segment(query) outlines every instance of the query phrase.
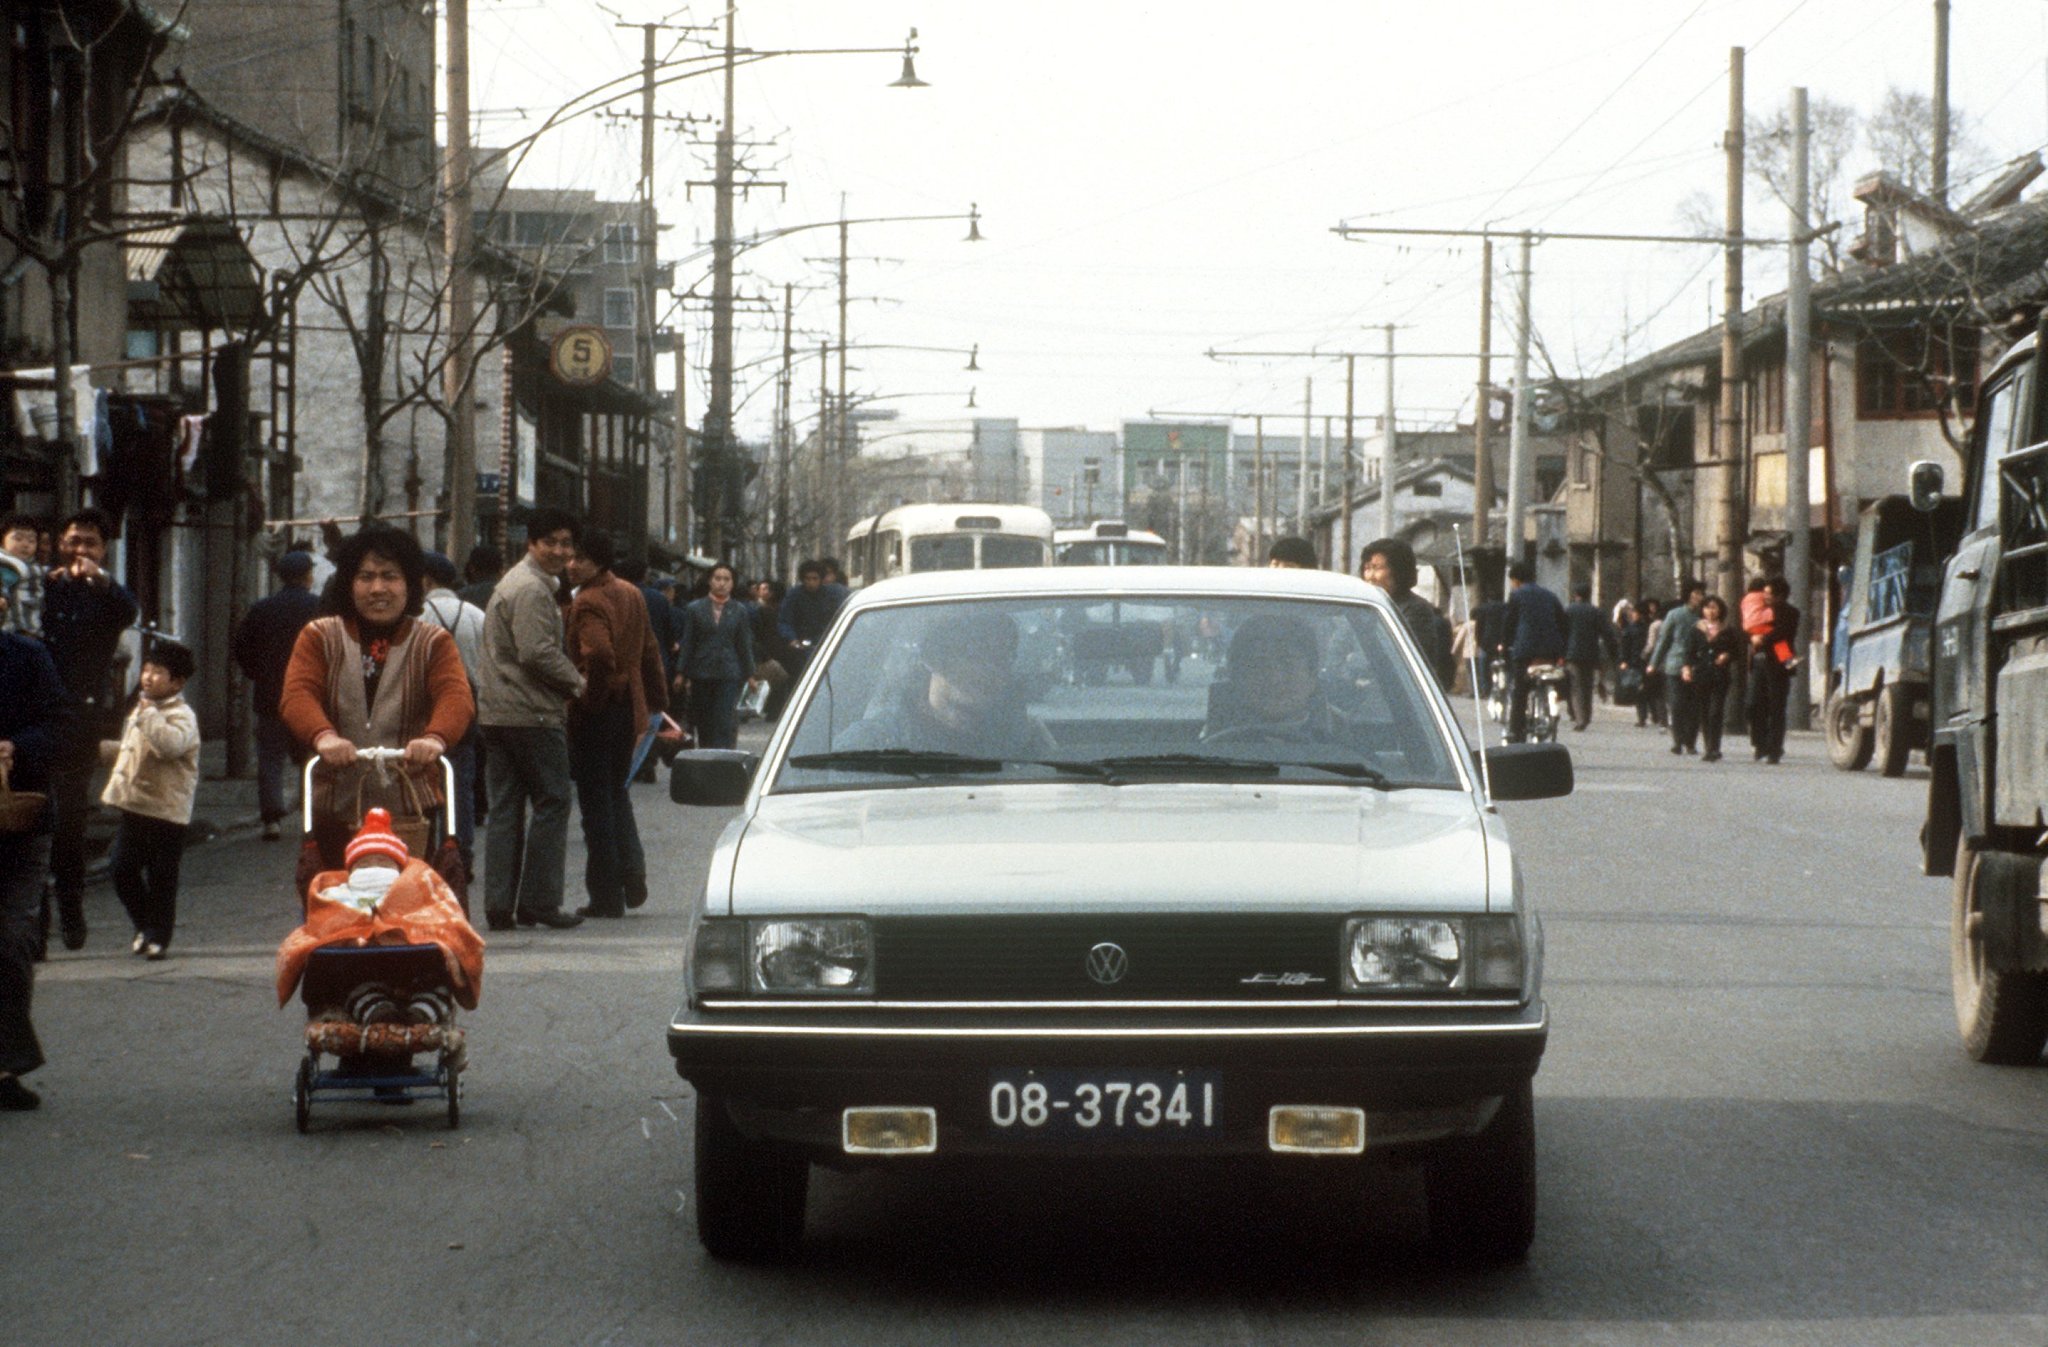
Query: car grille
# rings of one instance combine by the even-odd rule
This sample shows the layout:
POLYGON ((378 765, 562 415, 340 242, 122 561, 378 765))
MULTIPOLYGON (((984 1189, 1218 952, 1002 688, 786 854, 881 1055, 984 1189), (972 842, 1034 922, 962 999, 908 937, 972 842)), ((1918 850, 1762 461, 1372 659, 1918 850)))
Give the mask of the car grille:
MULTIPOLYGON (((979 917, 876 920, 874 928, 878 998, 888 1000, 1216 1000, 1279 1001, 1332 996, 1338 992, 1340 921, 1328 916, 1107 916, 1079 917, 979 917), (1122 976, 1104 982, 1091 974, 1091 951, 1112 944, 1124 953, 1122 976)), ((1107 953, 1094 959, 1096 975, 1107 978, 1117 960, 1107 953)))

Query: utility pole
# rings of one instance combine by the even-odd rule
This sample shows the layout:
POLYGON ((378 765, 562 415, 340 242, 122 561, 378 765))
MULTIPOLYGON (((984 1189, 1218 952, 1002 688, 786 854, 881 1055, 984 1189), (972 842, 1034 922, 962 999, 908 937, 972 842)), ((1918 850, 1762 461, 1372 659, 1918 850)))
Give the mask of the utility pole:
MULTIPOLYGON (((838 319, 838 403, 837 440, 833 448, 848 490, 852 487, 855 434, 852 429, 848 396, 848 322, 849 226, 845 216, 845 201, 842 195, 841 216, 838 225, 837 315, 838 319)), ((835 537, 858 516, 850 513, 845 520, 841 520, 831 536, 835 537)))
POLYGON ((1511 566, 1522 560, 1525 528, 1524 522, 1532 476, 1529 443, 1533 413, 1529 388, 1529 365, 1532 341, 1531 295, 1533 235, 1523 230, 1519 242, 1520 269, 1517 278, 1517 341, 1514 363, 1506 510, 1503 543, 1505 565, 1511 566))
POLYGON ((819 423, 817 431, 817 491, 811 512, 819 541, 815 555, 836 554, 835 537, 832 530, 839 506, 840 492, 835 469, 835 458, 831 447, 836 441, 837 430, 834 422, 830 389, 830 342, 821 340, 819 351, 819 423))
MULTIPOLYGON (((472 332, 475 322, 474 273, 471 266, 473 221, 469 88, 468 0, 448 0, 446 7, 446 145, 443 158, 443 215, 444 249, 448 271, 445 303, 448 355, 443 370, 443 395, 448 414, 444 458, 444 488, 448 506, 446 549, 451 556, 463 557, 475 541, 476 475, 472 382, 472 332)), ((513 395, 509 385, 502 393, 508 399, 513 395)))
MULTIPOLYGON (((1304 381, 1304 393, 1302 418, 1302 436, 1300 445, 1297 489, 1295 532, 1305 538, 1308 531, 1307 517, 1309 494, 1308 488, 1310 457, 1309 445, 1313 427, 1313 376, 1305 376, 1304 381)), ((1277 518, 1279 511, 1276 498, 1274 512, 1277 518)), ((1278 483, 1276 475, 1274 486, 1277 498, 1278 483)))
POLYGON ((1355 354, 1346 353, 1344 436, 1342 455, 1342 473, 1343 477, 1342 510, 1339 533, 1341 542, 1333 569, 1339 573, 1350 573, 1353 542, 1353 520, 1355 489, 1354 452, 1355 408, 1355 354))
POLYGON ((687 397, 685 325, 679 318, 674 329, 673 351, 674 361, 673 415, 674 419, 673 473, 675 478, 673 528, 676 545, 687 554, 693 545, 693 465, 691 460, 687 415, 687 397))
POLYGON ((779 387, 780 411, 777 422, 775 502, 775 527, 771 536, 772 553, 771 572, 790 582, 796 578, 791 571, 789 550, 792 539, 790 517, 790 479, 793 451, 794 348, 793 343, 793 284, 785 283, 783 339, 783 365, 779 387))
POLYGON ((1744 531, 1740 517, 1742 404, 1740 331, 1743 285, 1744 48, 1730 49, 1728 119, 1724 143, 1726 154, 1726 243, 1724 247, 1723 307, 1724 317, 1721 346, 1718 433, 1709 473, 1712 533, 1717 549, 1716 572, 1709 592, 1731 595, 1741 593, 1744 531))
POLYGON ((1935 15, 1932 150, 1932 197, 1939 204, 1947 206, 1949 182, 1949 0, 1934 0, 1935 15))
POLYGON ((1266 461, 1263 432, 1263 415, 1254 414, 1255 441, 1254 464, 1254 503, 1255 509, 1251 566, 1263 565, 1265 551, 1266 499, 1266 485, 1265 481, 1266 461))
POLYGON ((1493 262, 1492 241, 1489 236, 1482 242, 1482 274, 1480 298, 1479 357, 1474 436, 1475 440, 1473 546, 1482 548, 1486 542, 1494 492, 1490 439, 1492 299, 1493 262))
POLYGON ((1396 465, 1395 324, 1384 324, 1386 352, 1384 369, 1383 433, 1380 456, 1379 537, 1392 537, 1395 529, 1394 492, 1396 465))
MULTIPOLYGON (((1786 322, 1785 491, 1788 539, 1785 552, 1785 573, 1811 633, 1824 606, 1813 604, 1810 557, 1811 522, 1809 476, 1811 419, 1811 299, 1808 260, 1809 133, 1807 89, 1798 86, 1791 94, 1793 145, 1786 322)), ((1787 725, 1805 729, 1811 716, 1808 665, 1803 664, 1792 679, 1787 710, 1787 725)))

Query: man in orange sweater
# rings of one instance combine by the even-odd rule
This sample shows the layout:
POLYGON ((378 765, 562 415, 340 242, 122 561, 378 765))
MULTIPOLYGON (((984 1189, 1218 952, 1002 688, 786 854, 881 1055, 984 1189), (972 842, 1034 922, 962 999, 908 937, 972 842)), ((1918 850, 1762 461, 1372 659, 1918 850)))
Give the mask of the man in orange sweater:
POLYGON ((584 694, 571 706, 568 725, 571 763, 587 850, 585 885, 589 900, 579 915, 597 918, 621 918, 626 908, 640 906, 647 898, 646 865, 629 794, 633 749, 652 716, 666 709, 666 677, 640 588, 612 573, 614 550, 610 536, 593 531, 581 538, 567 574, 576 588, 568 623, 568 649, 585 682, 584 694))

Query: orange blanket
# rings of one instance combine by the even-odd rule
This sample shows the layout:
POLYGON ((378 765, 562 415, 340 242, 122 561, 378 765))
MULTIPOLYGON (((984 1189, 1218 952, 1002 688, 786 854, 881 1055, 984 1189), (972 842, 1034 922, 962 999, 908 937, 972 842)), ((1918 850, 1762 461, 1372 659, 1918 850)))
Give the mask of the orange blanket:
POLYGON ((316 949, 333 945, 384 945, 431 944, 441 948, 455 1001, 466 1010, 476 1008, 482 975, 484 941, 463 916, 459 903, 444 879, 419 858, 409 859, 396 882, 371 914, 365 914, 349 906, 321 898, 323 892, 348 881, 347 871, 328 871, 317 875, 309 886, 306 921, 283 942, 277 955, 277 987, 280 1005, 287 1003, 301 980, 307 958, 316 949))

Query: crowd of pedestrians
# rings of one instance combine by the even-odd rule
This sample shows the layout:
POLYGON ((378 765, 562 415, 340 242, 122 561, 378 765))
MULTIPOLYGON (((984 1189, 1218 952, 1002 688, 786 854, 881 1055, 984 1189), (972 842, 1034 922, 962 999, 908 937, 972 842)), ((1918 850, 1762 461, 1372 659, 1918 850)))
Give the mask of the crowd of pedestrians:
POLYGON ((1698 755, 1703 762, 1721 762, 1730 693, 1741 684, 1753 760, 1776 765, 1785 752, 1786 708, 1793 677, 1799 668, 1800 611, 1789 602, 1790 584, 1782 577, 1758 577, 1751 581, 1737 611, 1697 580, 1682 585, 1680 599, 1668 607, 1655 598, 1617 603, 1612 619, 1616 702, 1633 705, 1638 727, 1653 726, 1668 730, 1671 755, 1698 755))

